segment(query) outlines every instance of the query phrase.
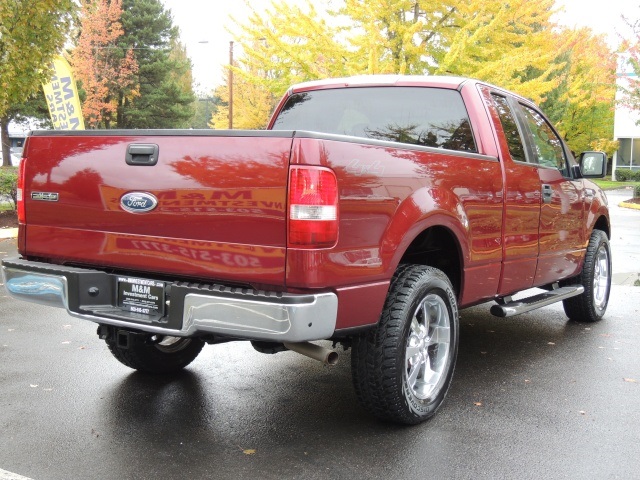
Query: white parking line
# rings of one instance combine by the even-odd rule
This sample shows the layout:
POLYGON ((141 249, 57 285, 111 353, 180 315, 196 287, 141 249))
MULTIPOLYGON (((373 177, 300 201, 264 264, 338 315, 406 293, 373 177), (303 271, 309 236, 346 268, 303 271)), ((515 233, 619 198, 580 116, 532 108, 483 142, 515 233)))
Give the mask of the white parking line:
POLYGON ((31 480, 30 478, 0 469, 0 480, 31 480))
POLYGON ((1 229, 0 230, 0 239, 14 238, 17 237, 18 228, 3 228, 1 229))

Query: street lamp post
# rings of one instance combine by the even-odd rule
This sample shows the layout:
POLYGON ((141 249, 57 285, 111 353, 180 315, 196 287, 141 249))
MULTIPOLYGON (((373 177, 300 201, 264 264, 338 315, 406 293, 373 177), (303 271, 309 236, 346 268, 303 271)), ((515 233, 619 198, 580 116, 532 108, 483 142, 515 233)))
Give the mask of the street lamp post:
MULTIPOLYGON (((229 96, 228 119, 228 128, 233 130, 233 82, 234 84, 233 76, 234 78, 233 71, 234 61, 233 59, 234 41, 229 41, 229 67, 228 84, 229 96)), ((207 44, 211 43, 207 40, 198 41, 199 44, 207 44)))
POLYGON ((229 74, 228 79, 229 83, 228 87, 229 93, 229 106, 228 111, 229 129, 233 129, 233 54, 234 42, 230 40, 229 53, 229 74))

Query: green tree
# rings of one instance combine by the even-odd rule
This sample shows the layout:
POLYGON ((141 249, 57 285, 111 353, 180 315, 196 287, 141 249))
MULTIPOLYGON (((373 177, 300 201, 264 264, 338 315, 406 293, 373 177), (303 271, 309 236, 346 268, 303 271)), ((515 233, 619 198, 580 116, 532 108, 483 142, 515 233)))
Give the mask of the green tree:
POLYGON ((193 105, 194 113, 189 122, 189 128, 198 129, 205 129, 210 128, 209 125, 213 115, 217 112, 219 105, 221 101, 219 97, 214 95, 210 95, 203 93, 198 93, 193 105))
POLYGON ((11 203, 14 210, 18 209, 17 208, 17 179, 18 175, 17 168, 4 167, 0 169, 0 195, 9 197, 11 203))
POLYGON ((47 80, 51 72, 50 65, 54 56, 61 51, 72 23, 72 14, 75 8, 74 0, 49 0, 45 1, 25 0, 0 0, 0 127, 2 142, 2 165, 10 165, 8 130, 8 124, 17 107, 41 88, 42 82, 47 80))
POLYGON ((123 0, 123 14, 121 19, 124 31, 124 35, 117 40, 122 49, 133 48, 138 65, 138 96, 128 97, 124 91, 120 93, 117 121, 119 128, 171 128, 186 127, 194 112, 193 105, 195 98, 191 84, 191 64, 180 42, 178 29, 174 27, 170 12, 165 10, 160 0, 123 0))

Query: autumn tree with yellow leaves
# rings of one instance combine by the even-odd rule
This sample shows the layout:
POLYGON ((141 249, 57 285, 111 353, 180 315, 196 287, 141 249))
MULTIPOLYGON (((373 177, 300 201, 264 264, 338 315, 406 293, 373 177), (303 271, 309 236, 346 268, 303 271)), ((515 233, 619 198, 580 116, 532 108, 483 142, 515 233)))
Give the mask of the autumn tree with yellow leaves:
MULTIPOLYGON (((239 42, 244 53, 234 68, 234 125, 240 128, 263 128, 276 102, 291 84, 323 78, 377 73, 455 75, 473 77, 511 90, 544 105, 552 102, 551 115, 572 148, 584 150, 590 142, 611 136, 613 108, 612 56, 603 39, 587 30, 576 31, 560 28, 551 21, 556 8, 554 0, 481 0, 428 2, 423 0, 344 0, 332 10, 321 11, 318 2, 301 7, 275 0, 263 16, 254 11, 246 21, 239 24, 241 31, 239 42)), ((211 124, 218 128, 228 125, 228 110, 223 108, 214 115, 211 124)), ((228 104, 227 86, 218 89, 217 94, 228 104)))
POLYGON ((559 82, 555 75, 563 66, 553 61, 558 54, 557 46, 550 38, 554 0, 513 0, 507 3, 502 0, 475 0, 467 3, 459 2, 456 13, 455 28, 450 29, 446 54, 439 61, 435 73, 440 74, 446 73, 477 78, 516 92, 539 103, 546 94, 555 88, 559 82))
POLYGON ((541 100, 541 106, 556 125, 564 139, 576 153, 588 150, 603 150, 611 155, 617 148, 617 143, 612 141, 616 86, 616 56, 601 36, 595 35, 588 27, 574 30, 568 29, 554 35, 560 52, 555 61, 561 67, 553 77, 559 84, 541 100))
MULTIPOLYGON (((290 85, 308 80, 352 74, 345 66, 348 53, 346 47, 338 41, 340 32, 338 27, 329 25, 310 4, 304 9, 281 2, 274 2, 262 17, 254 10, 242 28, 242 37, 239 42, 245 55, 238 60, 234 70, 234 116, 233 123, 235 128, 264 128, 275 103, 290 85)), ((228 104, 229 98, 228 85, 218 87, 215 94, 222 99, 223 104, 213 116, 209 125, 224 129, 228 123, 228 104)))
MULTIPOLYGON (((262 84, 253 82, 241 72, 234 77, 234 88, 237 92, 234 96, 234 108, 233 127, 237 129, 265 129, 275 100, 269 90, 262 84)), ((228 83, 216 89, 216 94, 223 99, 223 103, 219 105, 208 125, 213 129, 227 129, 229 124, 229 98, 228 83)))

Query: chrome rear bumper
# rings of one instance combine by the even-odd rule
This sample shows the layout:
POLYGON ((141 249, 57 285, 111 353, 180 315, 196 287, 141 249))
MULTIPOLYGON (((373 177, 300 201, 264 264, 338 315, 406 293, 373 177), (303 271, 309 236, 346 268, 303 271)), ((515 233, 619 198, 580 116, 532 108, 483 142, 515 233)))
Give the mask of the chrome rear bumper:
POLYGON ((14 298, 65 309, 73 316, 98 323, 163 335, 178 336, 195 336, 208 334, 255 340, 263 340, 279 342, 298 342, 329 339, 335 331, 338 303, 337 295, 331 292, 307 294, 293 294, 259 291, 251 289, 180 282, 166 282, 167 308, 163 315, 146 315, 125 311, 117 306, 117 276, 97 270, 61 266, 18 259, 7 259, 2 262, 2 273, 6 289, 14 298))

